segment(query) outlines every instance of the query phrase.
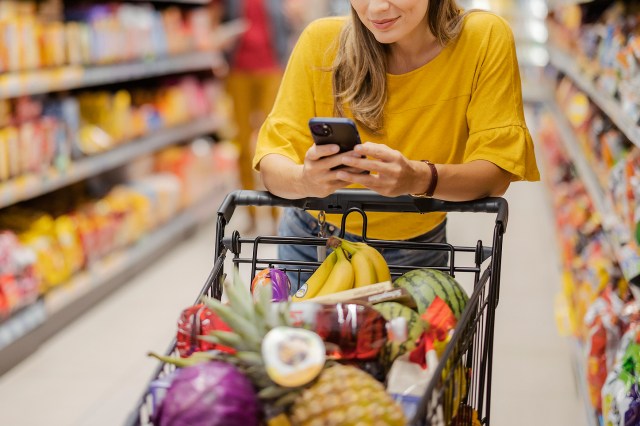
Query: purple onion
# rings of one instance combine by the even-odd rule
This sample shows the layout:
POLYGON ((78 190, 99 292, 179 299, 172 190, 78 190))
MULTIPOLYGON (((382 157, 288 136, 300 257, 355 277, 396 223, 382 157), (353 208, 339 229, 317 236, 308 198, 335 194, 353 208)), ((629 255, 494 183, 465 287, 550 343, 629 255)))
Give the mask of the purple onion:
POLYGON ((289 279, 285 272, 275 268, 270 268, 269 275, 271 279, 272 285, 272 300, 276 302, 286 301, 288 300, 289 294, 291 288, 291 284, 289 279))
POLYGON ((158 410, 154 415, 153 424, 162 426, 258 426, 260 419, 260 408, 257 396, 249 379, 244 375, 233 365, 218 361, 211 361, 180 369, 176 371, 175 376, 158 410))
POLYGON ((255 276, 251 286, 251 291, 256 301, 258 293, 255 288, 261 287, 272 286, 272 301, 277 302, 287 301, 291 286, 289 279, 286 274, 286 273, 276 268, 268 268, 261 271, 255 276))

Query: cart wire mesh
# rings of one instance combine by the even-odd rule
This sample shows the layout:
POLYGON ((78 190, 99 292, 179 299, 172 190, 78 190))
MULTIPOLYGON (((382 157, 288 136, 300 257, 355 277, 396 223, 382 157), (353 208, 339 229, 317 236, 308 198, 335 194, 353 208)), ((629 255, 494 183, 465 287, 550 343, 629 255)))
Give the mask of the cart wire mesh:
MULTIPOLYGON (((225 236, 226 228, 237 206, 269 206, 296 207, 308 210, 319 210, 343 215, 340 237, 344 236, 346 216, 355 213, 362 215, 364 242, 379 249, 400 249, 446 251, 450 257, 447 266, 411 265, 389 265, 393 279, 412 269, 428 267, 444 271, 454 277, 460 273, 473 275, 473 291, 449 343, 440 359, 414 416, 410 421, 410 425, 442 426, 490 425, 491 385, 495 312, 498 302, 503 234, 507 226, 508 206, 503 198, 489 198, 471 202, 455 203, 432 199, 416 199, 409 197, 386 198, 366 190, 343 190, 323 199, 285 200, 265 192, 251 191, 236 191, 228 195, 217 213, 215 263, 194 303, 199 303, 203 296, 222 298, 222 286, 225 279, 224 264, 228 254, 232 253, 234 267, 242 264, 251 265, 251 281, 258 271, 273 266, 298 275, 313 272, 321 263, 315 262, 261 257, 259 248, 269 245, 291 244, 321 246, 326 244, 328 238, 308 238, 269 236, 243 238, 238 231, 232 231, 230 236, 225 236), (492 247, 487 247, 479 240, 475 246, 455 246, 445 243, 426 243, 403 241, 372 240, 366 237, 368 211, 422 213, 438 211, 496 213, 492 247), (470 257, 474 260, 464 262, 462 258, 470 257), (240 255, 249 252, 245 258, 240 255), (473 255, 459 256, 464 253, 473 255)), ((132 426, 152 424, 150 417, 153 404, 152 395, 147 391, 138 402, 126 424, 132 426)), ((161 363, 151 378, 156 379, 173 372, 174 366, 161 363)), ((174 339, 165 354, 177 356, 174 339)))

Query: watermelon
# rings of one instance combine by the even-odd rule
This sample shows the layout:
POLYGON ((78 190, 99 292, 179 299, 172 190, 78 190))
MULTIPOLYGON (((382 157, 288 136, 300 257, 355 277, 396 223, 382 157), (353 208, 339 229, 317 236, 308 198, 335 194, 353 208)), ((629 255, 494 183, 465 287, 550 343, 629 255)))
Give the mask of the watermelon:
POLYGON ((467 294, 458 282, 448 274, 435 269, 416 269, 406 273, 399 277, 394 281, 394 287, 406 289, 414 298, 417 306, 418 313, 422 314, 437 296, 444 300, 454 313, 457 319, 459 319, 469 299, 467 294))
POLYGON ((415 311, 397 302, 383 302, 372 306, 388 321, 398 317, 404 317, 407 322, 407 340, 402 343, 388 340, 378 355, 378 360, 383 367, 388 370, 395 359, 399 356, 414 349, 417 341, 425 330, 425 323, 415 311))

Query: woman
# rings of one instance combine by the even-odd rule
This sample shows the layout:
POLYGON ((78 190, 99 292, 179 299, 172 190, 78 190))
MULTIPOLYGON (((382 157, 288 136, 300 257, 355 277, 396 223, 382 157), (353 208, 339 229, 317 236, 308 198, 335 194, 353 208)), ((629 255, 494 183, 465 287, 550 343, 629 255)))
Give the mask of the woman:
MULTIPOLYGON (((532 141, 524 119, 519 72, 512 32, 504 20, 490 13, 478 11, 462 13, 454 0, 351 0, 351 18, 326 18, 312 23, 301 36, 292 54, 274 107, 260 131, 254 163, 269 191, 284 198, 324 197, 343 187, 365 187, 386 196, 409 194, 456 201, 503 195, 512 180, 539 180, 532 141), (351 152, 339 154, 337 146, 314 146, 307 125, 309 117, 334 115, 353 118, 357 123, 364 143, 351 152), (333 170, 336 165, 346 165, 347 169, 333 170)), ((412 215, 369 213, 367 238, 441 242, 445 240, 445 214, 412 215)), ((284 235, 317 235, 319 227, 313 214, 290 208, 283 216, 279 231, 284 235)), ((446 264, 448 258, 441 252, 406 253, 400 249, 382 252, 390 263, 433 266, 446 264)), ((290 259, 314 259, 316 250, 295 246, 280 246, 280 257, 290 259)), ((361 231, 359 215, 351 215, 346 224, 347 238, 357 240, 361 231)), ((341 218, 327 215, 327 233, 335 234, 341 218)))

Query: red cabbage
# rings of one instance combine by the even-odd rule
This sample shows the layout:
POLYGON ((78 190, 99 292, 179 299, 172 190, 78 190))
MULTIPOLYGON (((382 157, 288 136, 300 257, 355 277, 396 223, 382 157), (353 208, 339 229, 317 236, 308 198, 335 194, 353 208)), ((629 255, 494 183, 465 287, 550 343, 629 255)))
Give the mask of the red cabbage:
POLYGON ((153 423, 160 426, 258 426, 261 412, 257 396, 249 379, 244 375, 233 365, 218 361, 211 361, 180 369, 176 371, 175 376, 160 406, 154 416, 153 423))

